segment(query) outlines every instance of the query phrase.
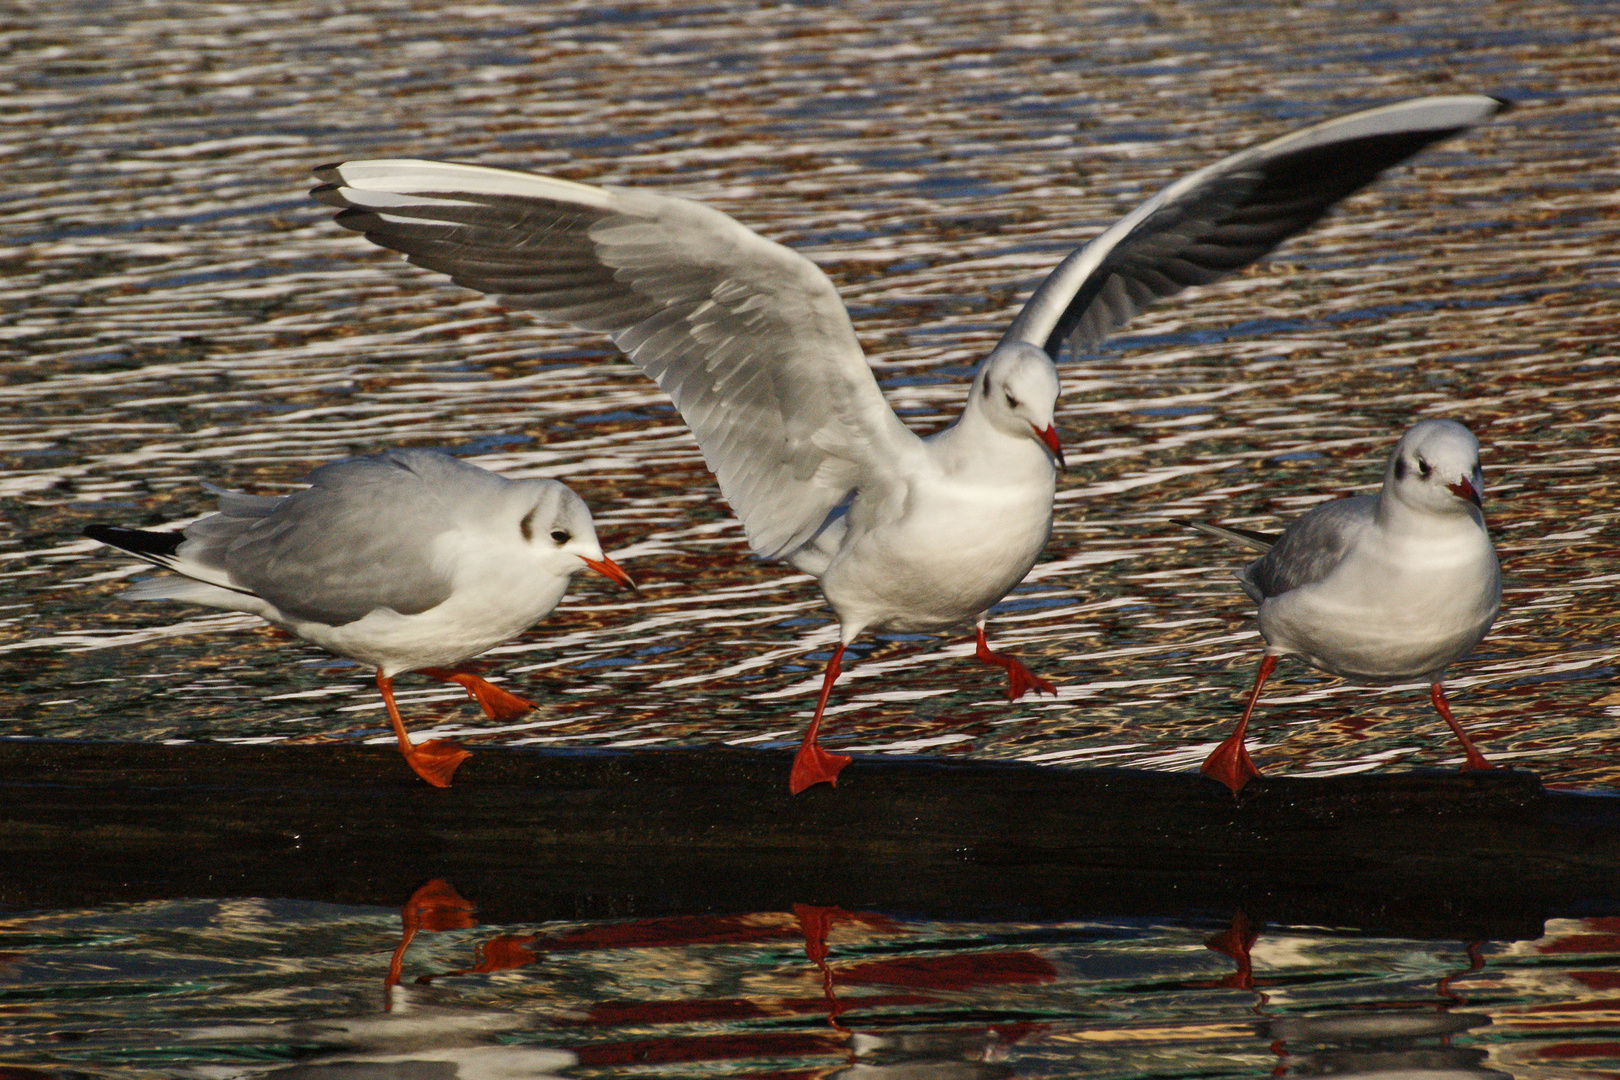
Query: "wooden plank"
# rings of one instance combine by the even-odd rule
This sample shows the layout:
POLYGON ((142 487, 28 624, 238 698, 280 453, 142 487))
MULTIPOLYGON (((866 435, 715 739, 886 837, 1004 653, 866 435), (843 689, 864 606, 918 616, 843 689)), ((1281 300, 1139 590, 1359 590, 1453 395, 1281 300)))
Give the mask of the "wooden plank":
POLYGON ((117 900, 254 895, 397 905, 426 879, 448 879, 493 922, 782 910, 800 902, 958 918, 1224 917, 1241 908, 1253 919, 1352 927, 1411 936, 1535 937, 1548 916, 1620 909, 1620 797, 1546 792, 1533 774, 1419 772, 1257 781, 1238 798, 1199 775, 892 757, 861 757, 834 788, 786 793, 787 752, 727 749, 571 751, 479 747, 448 790, 433 790, 406 772, 393 748, 376 746, 88 743, 0 740, 0 903, 13 907, 72 907, 117 900))

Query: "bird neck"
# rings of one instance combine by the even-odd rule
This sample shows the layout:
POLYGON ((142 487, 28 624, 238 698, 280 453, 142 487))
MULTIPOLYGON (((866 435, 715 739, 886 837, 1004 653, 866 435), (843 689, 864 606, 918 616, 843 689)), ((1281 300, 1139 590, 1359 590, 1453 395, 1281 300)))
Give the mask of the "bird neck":
POLYGON ((964 479, 980 479, 990 482, 1015 481, 1022 477, 1039 474, 1049 476, 1054 472, 1048 451, 1030 435, 1009 433, 990 419, 979 405, 977 398, 971 398, 956 422, 932 436, 928 441, 937 466, 946 474, 964 479))
POLYGON ((1380 528, 1388 532, 1415 537, 1432 537, 1441 538, 1486 530, 1482 515, 1471 507, 1460 513, 1448 513, 1412 506, 1386 491, 1380 493, 1375 509, 1375 519, 1380 528))

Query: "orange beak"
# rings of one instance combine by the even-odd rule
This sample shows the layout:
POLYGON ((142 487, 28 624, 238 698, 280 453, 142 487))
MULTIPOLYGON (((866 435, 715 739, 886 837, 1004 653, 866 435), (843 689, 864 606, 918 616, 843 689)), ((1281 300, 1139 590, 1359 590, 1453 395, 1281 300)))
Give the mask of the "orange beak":
POLYGON ((1063 450, 1054 426, 1049 424, 1044 431, 1036 428, 1031 424, 1032 431, 1034 431, 1037 437, 1051 452, 1055 458, 1060 469, 1065 467, 1063 450))
POLYGON ((634 582, 623 569, 606 556, 600 561, 579 556, 588 567, 634 592, 640 592, 634 582))

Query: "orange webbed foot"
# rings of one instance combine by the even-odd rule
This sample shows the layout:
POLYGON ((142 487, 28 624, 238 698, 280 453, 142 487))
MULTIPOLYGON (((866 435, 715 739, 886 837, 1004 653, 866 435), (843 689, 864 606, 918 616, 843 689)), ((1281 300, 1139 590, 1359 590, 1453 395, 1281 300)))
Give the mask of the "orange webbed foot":
POLYGON ((450 786, 451 778, 457 769, 471 754, 450 740, 435 739, 422 743, 413 745, 410 750, 401 750, 407 763, 416 774, 433 786, 443 788, 450 786))
POLYGON ((509 692, 495 685, 479 680, 476 686, 468 686, 468 690, 489 718, 500 721, 509 721, 517 718, 536 708, 533 702, 509 692))
POLYGON ((433 668, 419 669, 417 673, 432 678, 461 685, 491 720, 508 721, 515 719, 536 708, 534 703, 486 681, 470 672, 433 668))

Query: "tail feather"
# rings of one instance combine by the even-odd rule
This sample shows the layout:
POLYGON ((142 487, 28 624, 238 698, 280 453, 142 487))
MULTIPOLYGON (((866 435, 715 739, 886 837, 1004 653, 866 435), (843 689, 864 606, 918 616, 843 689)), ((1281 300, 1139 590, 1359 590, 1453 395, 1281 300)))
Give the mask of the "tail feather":
POLYGON ((1280 538, 1282 534, 1274 534, 1227 526, 1223 526, 1185 519, 1170 519, 1176 523, 1195 530, 1252 547, 1263 552, 1269 550, 1280 538))
POLYGON ((237 585, 225 569, 199 561, 194 550, 180 554, 182 545, 196 537, 186 535, 197 528, 194 522, 186 533, 171 531, 162 532, 96 524, 84 528, 85 536, 118 549, 154 565, 171 570, 207 588, 201 591, 182 586, 170 579, 137 585, 125 594, 136 599, 170 598, 187 600, 240 610, 257 610, 257 606, 242 606, 243 602, 229 599, 225 594, 238 594, 260 602, 256 594, 237 585))
POLYGON ((186 538, 182 532, 161 532, 106 525, 91 524, 82 531, 86 537, 116 548, 152 563, 173 569, 178 561, 177 550, 186 538))

